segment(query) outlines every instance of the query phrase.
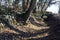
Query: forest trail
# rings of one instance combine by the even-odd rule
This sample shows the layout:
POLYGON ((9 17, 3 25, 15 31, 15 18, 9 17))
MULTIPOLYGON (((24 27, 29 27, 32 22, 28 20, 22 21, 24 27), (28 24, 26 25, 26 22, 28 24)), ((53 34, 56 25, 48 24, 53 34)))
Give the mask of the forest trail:
MULTIPOLYGON (((33 18, 30 19, 30 22, 28 23, 29 24, 24 26, 22 25, 21 27, 20 25, 11 24, 13 27, 11 28, 4 26, 0 29, 0 40, 52 40, 52 39, 55 40, 56 39, 57 40, 58 38, 60 38, 60 37, 57 36, 55 34, 56 32, 54 34, 54 31, 53 32, 51 32, 52 30, 51 30, 50 26, 44 25, 45 23, 44 22, 40 22, 40 23, 36 22, 33 18), (42 23, 41 25, 40 23, 42 23), (42 24, 44 24, 42 25, 42 24), (50 33, 51 32, 51 33, 50 33)), ((57 33, 58 35, 59 33, 57 33)), ((1 25, 1 24, 0 24, 1 25)))

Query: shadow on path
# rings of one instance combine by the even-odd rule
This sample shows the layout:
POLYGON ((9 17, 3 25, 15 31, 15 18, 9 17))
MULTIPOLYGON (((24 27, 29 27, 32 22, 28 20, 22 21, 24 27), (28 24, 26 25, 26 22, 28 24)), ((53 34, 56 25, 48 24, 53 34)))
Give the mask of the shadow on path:
POLYGON ((30 17, 29 20, 33 25, 40 27, 40 26, 44 26, 44 24, 38 23, 33 19, 35 18, 30 17))
POLYGON ((31 37, 36 36, 42 34, 46 32, 48 32, 49 29, 47 29, 44 31, 37 31, 36 33, 32 33, 24 32, 20 30, 15 28, 6 21, 4 19, 0 18, 0 21, 4 24, 5 24, 6 27, 10 28, 10 29, 15 31, 19 33, 20 33, 19 36, 24 37, 31 37))
MULTIPOLYGON (((28 32, 24 32, 15 28, 3 19, 0 18, 0 21, 4 24, 5 24, 6 27, 10 28, 12 30, 16 31, 17 32, 21 34, 13 34, 13 33, 0 33, 0 38, 1 40, 5 40, 6 39, 6 40, 12 40, 16 38, 17 39, 18 38, 19 40, 23 40, 22 38, 28 38, 28 37, 33 37, 44 33, 43 33, 48 32, 48 30, 50 35, 47 36, 42 38, 32 38, 27 40, 60 40, 60 19, 58 18, 57 19, 54 17, 53 16, 49 17, 50 19, 48 19, 44 21, 51 28, 46 30, 46 31, 41 32, 41 31, 38 31, 36 33, 28 33, 28 32), (52 17, 52 18, 51 17, 52 17)), ((33 23, 34 25, 36 25, 33 23)), ((34 21, 34 20, 33 20, 34 21)))
POLYGON ((55 38, 54 40, 60 40, 60 15, 59 14, 56 15, 57 14, 53 15, 53 14, 50 14, 50 15, 48 14, 47 16, 49 18, 45 19, 45 21, 44 21, 50 27, 49 34, 51 34, 51 36, 52 38, 55 38), (48 15, 49 15, 49 16, 48 15))

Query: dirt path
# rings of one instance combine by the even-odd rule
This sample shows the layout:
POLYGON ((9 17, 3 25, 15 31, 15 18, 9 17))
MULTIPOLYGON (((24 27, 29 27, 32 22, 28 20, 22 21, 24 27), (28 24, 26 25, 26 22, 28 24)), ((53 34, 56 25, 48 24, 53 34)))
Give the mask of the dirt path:
MULTIPOLYGON (((0 32, 0 40, 59 40, 60 39, 59 33, 60 34, 59 31, 58 31, 60 29, 60 27, 59 28, 57 27, 57 29, 54 29, 54 27, 47 26, 47 27, 46 26, 42 26, 40 25, 38 26, 38 24, 33 19, 32 22, 27 25, 24 26, 22 25, 22 26, 19 26, 19 25, 14 25, 12 24, 10 25, 7 23, 7 26, 5 26, 0 30, 1 32, 0 32), (7 27, 8 26, 8 27, 7 27), (57 29, 58 29, 58 30, 57 29)), ((6 22, 5 22, 6 23, 6 22)), ((51 23, 51 22, 50 23, 51 23)), ((53 23, 53 22, 52 22, 53 23)), ((49 25, 50 25, 50 24, 49 25)), ((59 25, 58 25, 59 26, 59 25)))

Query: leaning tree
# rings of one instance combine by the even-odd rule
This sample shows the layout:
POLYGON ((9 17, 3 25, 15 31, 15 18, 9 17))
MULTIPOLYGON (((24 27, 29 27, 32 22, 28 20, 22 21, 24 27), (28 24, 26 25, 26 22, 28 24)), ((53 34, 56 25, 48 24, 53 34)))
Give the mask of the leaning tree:
POLYGON ((16 14, 15 18, 16 16, 16 21, 20 21, 24 24, 26 24, 26 22, 30 15, 32 11, 35 7, 36 6, 35 3, 36 5, 36 0, 31 0, 30 3, 29 7, 27 11, 21 14, 16 14))

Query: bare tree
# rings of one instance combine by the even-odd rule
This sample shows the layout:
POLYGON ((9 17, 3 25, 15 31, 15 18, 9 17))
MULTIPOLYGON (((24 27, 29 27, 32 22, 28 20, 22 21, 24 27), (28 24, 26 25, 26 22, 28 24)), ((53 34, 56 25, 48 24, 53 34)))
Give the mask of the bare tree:
POLYGON ((53 2, 54 0, 40 0, 38 1, 38 6, 40 6, 38 7, 40 9, 40 12, 42 17, 43 16, 47 8, 48 8, 50 5, 55 4, 56 2, 53 2), (40 7, 40 8, 39 7, 40 7))
POLYGON ((57 2, 52 2, 55 0, 39 0, 38 2, 38 6, 39 6, 41 10, 46 10, 51 4, 55 4, 57 2))
POLYGON ((30 5, 27 11, 26 12, 19 15, 20 14, 16 14, 16 20, 18 21, 22 20, 20 21, 24 24, 26 24, 27 19, 29 18, 30 14, 35 7, 36 6, 35 3, 36 5, 36 0, 31 0, 30 5))

